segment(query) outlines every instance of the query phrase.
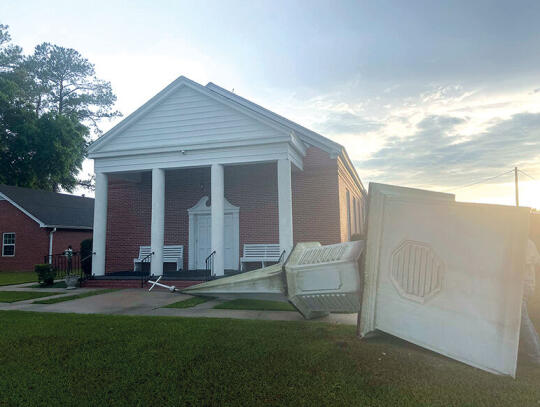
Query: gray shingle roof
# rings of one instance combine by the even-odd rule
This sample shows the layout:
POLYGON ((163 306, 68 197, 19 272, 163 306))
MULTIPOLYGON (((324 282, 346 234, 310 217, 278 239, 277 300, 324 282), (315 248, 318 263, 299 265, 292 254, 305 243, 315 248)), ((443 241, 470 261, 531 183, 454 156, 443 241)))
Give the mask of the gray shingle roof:
POLYGON ((83 228, 87 229, 93 227, 94 199, 72 195, 12 186, 0 184, 0 193, 30 214, 40 222, 44 226, 74 228, 83 228))

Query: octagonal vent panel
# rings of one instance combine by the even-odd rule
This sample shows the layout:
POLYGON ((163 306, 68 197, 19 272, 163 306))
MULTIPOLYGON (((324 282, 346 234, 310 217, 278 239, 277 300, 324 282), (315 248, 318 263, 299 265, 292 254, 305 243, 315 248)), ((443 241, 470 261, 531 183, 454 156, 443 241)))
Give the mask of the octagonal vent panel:
POLYGON ((430 246, 424 243, 412 241, 404 241, 393 251, 391 259, 391 281, 401 296, 410 300, 423 303, 437 294, 441 289, 444 270, 444 263, 430 246))

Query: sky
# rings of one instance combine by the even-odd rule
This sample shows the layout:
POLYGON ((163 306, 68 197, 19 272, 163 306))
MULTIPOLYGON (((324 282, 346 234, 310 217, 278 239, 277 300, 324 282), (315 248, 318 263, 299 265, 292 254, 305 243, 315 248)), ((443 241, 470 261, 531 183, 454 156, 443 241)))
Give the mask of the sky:
MULTIPOLYGON (((506 204, 515 204, 513 166, 519 167, 520 205, 540 208, 540 1, 312 1, 91 1, 38 1, 0 2, 0 23, 9 25, 13 41, 30 54, 36 45, 45 41, 76 49, 93 63, 100 78, 110 81, 118 98, 116 107, 127 116, 181 74, 204 85, 211 81, 344 145, 364 183, 381 182, 456 193, 458 200, 506 204)), ((86 161, 81 175, 92 172, 92 162, 86 161)), ((103 130, 111 128, 117 121, 100 123, 103 130)))

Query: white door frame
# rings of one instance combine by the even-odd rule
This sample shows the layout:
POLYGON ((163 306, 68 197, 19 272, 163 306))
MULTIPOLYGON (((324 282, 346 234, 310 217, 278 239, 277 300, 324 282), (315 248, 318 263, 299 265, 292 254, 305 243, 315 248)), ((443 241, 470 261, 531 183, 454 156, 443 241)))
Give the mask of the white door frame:
MULTIPOLYGON (((207 205, 209 198, 208 196, 203 196, 193 207, 188 209, 189 221, 188 265, 189 269, 193 270, 197 268, 196 260, 197 256, 196 238, 197 224, 197 215, 211 215, 211 206, 207 205)), ((233 217, 233 249, 235 254, 236 264, 238 268, 239 258, 239 207, 232 205, 225 197, 224 202, 224 215, 229 215, 230 213, 233 217)))

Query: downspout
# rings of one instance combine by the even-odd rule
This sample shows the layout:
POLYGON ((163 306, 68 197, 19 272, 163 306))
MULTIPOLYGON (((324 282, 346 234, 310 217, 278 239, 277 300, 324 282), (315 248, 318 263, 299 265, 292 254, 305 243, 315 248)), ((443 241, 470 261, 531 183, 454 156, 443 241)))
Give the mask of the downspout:
POLYGON ((52 264, 53 248, 53 234, 56 232, 57 228, 55 227, 50 231, 49 236, 49 264, 52 264))

